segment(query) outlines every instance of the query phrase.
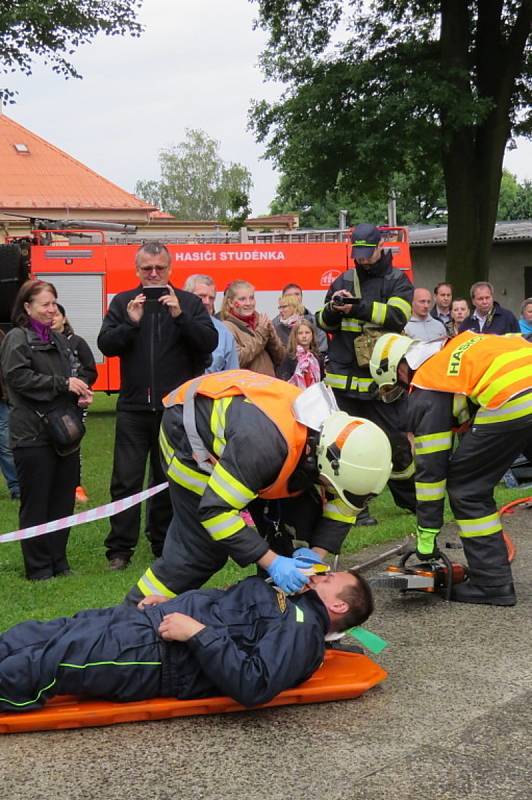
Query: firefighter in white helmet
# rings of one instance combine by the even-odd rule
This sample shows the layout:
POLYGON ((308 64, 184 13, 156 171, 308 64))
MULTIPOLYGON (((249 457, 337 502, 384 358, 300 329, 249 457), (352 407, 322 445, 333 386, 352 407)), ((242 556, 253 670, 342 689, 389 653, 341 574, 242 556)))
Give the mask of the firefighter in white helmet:
POLYGON ((245 370, 234 370, 202 376, 184 384, 166 397, 160 436, 162 459, 166 469, 174 512, 161 557, 147 570, 127 596, 128 602, 137 602, 151 593, 171 597, 188 589, 201 586, 231 558, 243 567, 255 563, 268 573, 278 587, 289 592, 301 589, 309 579, 301 570, 309 566, 301 557, 318 561, 328 553, 337 553, 364 502, 384 489, 391 470, 391 450, 387 436, 368 420, 354 418, 338 410, 331 392, 321 383, 303 391, 285 382, 245 370), (279 528, 291 530, 295 538, 307 542, 309 546, 281 555, 274 539, 267 542, 254 527, 248 525, 240 512, 248 508, 260 532, 265 504, 277 503, 280 508, 279 528))
POLYGON ((494 497, 494 488, 520 452, 532 453, 532 346, 520 336, 494 336, 465 332, 449 340, 417 342, 403 336, 391 334, 381 337, 377 343, 370 362, 370 370, 384 402, 393 402, 408 389, 408 430, 414 433, 416 475, 417 522, 417 550, 420 557, 430 558, 437 552, 436 538, 443 523, 443 509, 446 490, 458 526, 469 568, 469 581, 454 586, 452 599, 459 602, 511 606, 516 602, 510 564, 494 497), (453 452, 453 433, 458 427, 467 428, 453 452))

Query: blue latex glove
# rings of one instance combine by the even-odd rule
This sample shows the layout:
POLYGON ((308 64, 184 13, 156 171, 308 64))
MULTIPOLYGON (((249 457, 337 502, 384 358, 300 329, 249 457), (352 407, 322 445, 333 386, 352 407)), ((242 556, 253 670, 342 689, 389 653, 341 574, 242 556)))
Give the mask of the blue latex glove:
POLYGON ((293 553, 293 558, 301 558, 311 563, 320 564, 326 564, 322 559, 316 552, 309 548, 305 547, 301 547, 296 549, 293 553))
POLYGON ((283 556, 277 556, 267 569, 268 573, 272 579, 274 584, 286 593, 291 593, 299 591, 305 585, 309 582, 309 578, 301 572, 307 565, 294 559, 283 556))

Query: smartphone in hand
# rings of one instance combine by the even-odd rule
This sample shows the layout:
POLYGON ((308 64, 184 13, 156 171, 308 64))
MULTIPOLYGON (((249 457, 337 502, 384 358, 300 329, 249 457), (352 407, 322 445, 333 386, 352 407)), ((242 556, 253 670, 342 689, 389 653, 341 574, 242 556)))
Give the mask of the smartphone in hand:
POLYGON ((148 287, 143 287, 142 292, 146 297, 146 302, 157 302, 162 297, 170 293, 167 286, 146 286, 148 287))

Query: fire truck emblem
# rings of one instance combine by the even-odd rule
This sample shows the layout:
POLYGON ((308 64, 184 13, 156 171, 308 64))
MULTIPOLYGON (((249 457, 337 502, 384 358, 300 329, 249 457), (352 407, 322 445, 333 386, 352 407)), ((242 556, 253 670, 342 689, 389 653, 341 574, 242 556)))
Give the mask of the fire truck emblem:
POLYGON ((331 269, 323 273, 320 278, 320 287, 329 287, 333 282, 336 278, 340 276, 341 272, 338 270, 331 269))

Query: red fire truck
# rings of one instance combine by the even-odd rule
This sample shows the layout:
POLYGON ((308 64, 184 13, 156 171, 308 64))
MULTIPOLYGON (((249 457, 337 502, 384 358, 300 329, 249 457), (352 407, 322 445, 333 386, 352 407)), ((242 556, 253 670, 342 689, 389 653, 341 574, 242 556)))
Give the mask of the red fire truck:
MULTIPOLYGON (((128 232, 111 236, 111 232, 125 227, 112 224, 72 221, 68 223, 55 223, 46 230, 46 220, 42 229, 34 230, 29 237, 12 239, 0 247, 0 326, 7 328, 11 306, 19 286, 28 276, 44 279, 54 284, 75 331, 87 340, 94 353, 98 368, 98 379, 94 388, 110 392, 119 389, 119 359, 104 357, 97 347, 97 337, 110 300, 116 293, 135 287, 134 255, 137 249, 147 238, 135 240, 128 232)), ((241 277, 256 286, 257 309, 272 317, 277 314, 277 301, 282 287, 293 281, 303 287, 305 306, 313 312, 318 309, 330 284, 340 273, 353 266, 349 229, 333 231, 297 231, 279 234, 248 233, 247 242, 231 242, 226 236, 193 242, 159 237, 167 246, 173 258, 171 282, 180 288, 192 273, 208 274, 215 280, 218 291, 217 304, 218 308, 226 284, 241 277)), ((404 271, 413 280, 407 228, 382 227, 383 235, 392 251, 394 267, 404 271)))

